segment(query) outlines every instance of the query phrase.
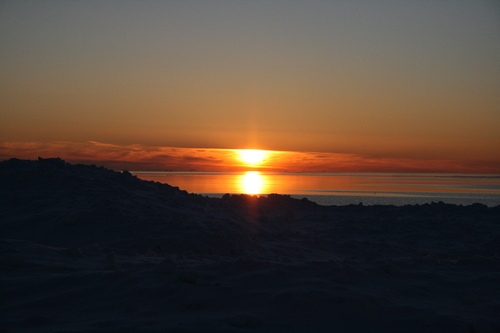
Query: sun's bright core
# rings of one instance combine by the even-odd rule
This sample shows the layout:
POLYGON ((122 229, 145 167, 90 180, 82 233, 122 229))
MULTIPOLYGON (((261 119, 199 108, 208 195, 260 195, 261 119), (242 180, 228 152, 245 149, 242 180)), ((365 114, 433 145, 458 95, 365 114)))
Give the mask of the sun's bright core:
POLYGON ((263 161, 266 156, 266 152, 262 150, 246 149, 245 150, 241 150, 238 152, 239 154, 240 159, 244 162, 248 164, 253 165, 257 164, 263 161))

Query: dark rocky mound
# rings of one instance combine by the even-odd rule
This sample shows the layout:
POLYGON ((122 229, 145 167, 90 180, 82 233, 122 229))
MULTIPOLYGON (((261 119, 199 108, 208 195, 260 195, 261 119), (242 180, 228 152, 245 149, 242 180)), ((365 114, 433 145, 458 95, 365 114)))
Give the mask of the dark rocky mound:
POLYGON ((226 195, 220 199, 191 194, 169 185, 138 179, 127 171, 117 172, 93 165, 72 165, 59 158, 40 158, 36 161, 12 159, 0 163, 0 235, 7 239, 20 239, 52 246, 74 247, 95 245, 125 248, 144 253, 149 250, 161 253, 180 253, 191 252, 205 254, 236 255, 250 254, 273 255, 269 242, 306 242, 317 243, 323 241, 331 245, 331 239, 335 239, 349 230, 366 231, 376 228, 378 233, 414 228, 416 233, 432 230, 438 236, 441 232, 460 233, 460 237, 465 237, 468 230, 499 224, 500 206, 492 208, 479 204, 464 207, 441 203, 399 207, 395 206, 320 206, 306 199, 298 200, 285 195, 271 194, 266 197, 243 195, 226 195))
POLYGON ((280 211, 315 206, 311 201, 293 199, 286 196, 272 195, 266 198, 245 195, 229 196, 219 199, 193 194, 165 184, 141 180, 126 171, 118 172, 93 165, 72 165, 59 158, 40 158, 35 161, 12 159, 0 163, 0 232, 2 238, 27 240, 53 246, 85 246, 96 243, 101 245, 131 248, 139 252, 153 251, 219 253, 230 254, 241 253, 245 244, 250 246, 249 234, 255 233, 255 225, 244 222, 259 218, 258 213, 263 210, 279 215, 280 211))

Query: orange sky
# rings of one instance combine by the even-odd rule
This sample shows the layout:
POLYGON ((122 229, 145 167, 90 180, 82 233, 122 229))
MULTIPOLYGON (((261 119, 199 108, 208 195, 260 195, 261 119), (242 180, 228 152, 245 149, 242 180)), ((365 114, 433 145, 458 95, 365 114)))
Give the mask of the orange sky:
POLYGON ((493 1, 472 0, 440 1, 263 1, 231 2, 147 1, 21 1, 7 0, 0 3, 0 126, 1 159, 17 157, 59 156, 71 161, 87 161, 126 169, 196 169, 225 170, 239 167, 225 149, 251 148, 295 152, 271 155, 261 167, 292 170, 329 171, 394 171, 499 172, 500 158, 500 5, 493 1))
POLYGON ((14 156, 23 159, 35 159, 39 156, 44 158, 53 157, 59 157, 71 163, 94 164, 117 170, 124 170, 137 171, 141 170, 206 171, 242 171, 255 170, 259 171, 318 172, 439 172, 466 173, 491 173, 500 174, 499 164, 495 161, 484 161, 473 163, 467 160, 392 158, 351 154, 311 152, 267 151, 263 161, 254 165, 243 162, 239 156, 239 150, 224 149, 162 147, 135 145, 124 146, 92 142, 79 143, 73 142, 30 143, 0 143, 0 161, 14 156))

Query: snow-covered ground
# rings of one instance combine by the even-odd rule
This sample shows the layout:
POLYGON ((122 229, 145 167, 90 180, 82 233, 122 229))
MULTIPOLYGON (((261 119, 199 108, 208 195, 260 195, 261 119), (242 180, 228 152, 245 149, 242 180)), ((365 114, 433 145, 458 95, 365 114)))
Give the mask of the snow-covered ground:
POLYGON ((500 332, 500 208, 481 205, 457 206, 440 203, 410 206, 320 206, 312 202, 279 195, 258 198, 245 195, 227 195, 220 199, 190 194, 168 185, 140 180, 126 172, 120 173, 93 166, 71 165, 59 159, 41 159, 37 161, 8 160, 0 164, 0 332, 408 332, 500 332))

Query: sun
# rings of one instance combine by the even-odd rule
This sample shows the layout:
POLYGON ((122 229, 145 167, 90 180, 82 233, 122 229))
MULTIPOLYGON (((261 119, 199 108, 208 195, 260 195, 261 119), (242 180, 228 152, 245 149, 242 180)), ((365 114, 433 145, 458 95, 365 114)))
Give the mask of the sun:
POLYGON ((242 161, 248 164, 253 165, 261 163, 265 158, 266 156, 266 151, 253 149, 243 149, 245 150, 240 150, 238 151, 239 157, 242 161))

